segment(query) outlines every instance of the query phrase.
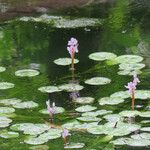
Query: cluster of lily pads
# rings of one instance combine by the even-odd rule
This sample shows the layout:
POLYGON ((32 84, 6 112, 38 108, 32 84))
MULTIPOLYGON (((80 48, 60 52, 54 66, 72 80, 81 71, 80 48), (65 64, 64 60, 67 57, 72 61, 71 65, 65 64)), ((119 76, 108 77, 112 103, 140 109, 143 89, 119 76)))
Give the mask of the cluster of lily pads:
MULTIPOLYGON (((80 97, 78 96, 72 99, 74 103, 76 103, 81 106, 75 108, 75 110, 78 114, 77 118, 71 121, 59 126, 55 125, 56 124, 51 125, 43 123, 44 124, 22 123, 18 123, 10 126, 10 125, 12 121, 7 115, 15 112, 15 109, 26 109, 24 108, 32 109, 38 107, 38 103, 31 101, 23 101, 19 99, 14 98, 10 99, 6 99, 0 100, 0 105, 2 105, 0 108, 0 128, 4 129, 0 131, 0 137, 5 138, 17 138, 20 132, 23 132, 23 134, 28 135, 24 141, 25 143, 33 145, 40 145, 45 143, 50 140, 60 138, 62 135, 63 129, 67 129, 71 132, 80 131, 84 131, 97 136, 106 135, 112 136, 110 143, 113 143, 115 145, 144 146, 150 145, 150 132, 149 134, 150 128, 148 127, 143 127, 139 124, 136 124, 134 120, 135 117, 146 118, 150 118, 150 114, 149 110, 143 111, 141 112, 137 110, 125 110, 114 114, 112 110, 98 109, 105 105, 111 105, 115 107, 126 101, 130 98, 130 94, 126 91, 119 91, 112 94, 108 97, 103 97, 98 99, 99 107, 91 104, 96 100, 92 97, 80 97), (7 130, 3 128, 11 126, 10 127, 11 131, 7 130), (130 135, 130 137, 126 136, 130 135)), ((119 64, 119 69, 123 72, 129 71, 126 75, 130 75, 141 70, 145 65, 140 62, 144 59, 140 56, 134 55, 126 55, 118 56, 112 53, 104 52, 96 52, 89 55, 89 58, 95 61, 107 61, 108 64, 119 64)), ((37 89, 43 93, 52 93, 64 91, 71 93, 72 92, 77 92, 83 89, 85 87, 77 83, 67 83, 69 84, 41 86, 37 89)), ((84 83, 89 85, 98 86, 108 84, 111 82, 111 79, 104 77, 92 77, 92 78, 85 80, 84 83)), ((40 72, 36 70, 32 69, 23 69, 15 72, 15 75, 20 78, 25 77, 31 77, 31 78, 40 74, 40 72)), ((135 99, 140 100, 146 100, 150 98, 150 90, 135 90, 135 99)), ((54 60, 55 64, 64 66, 69 65, 73 62, 71 58, 61 58, 54 60)), ((0 90, 4 90, 15 87, 14 83, 4 82, 0 82, 0 90)), ((66 145, 65 144, 65 148, 82 148, 86 145, 83 143, 70 143, 66 145)), ((65 113, 65 109, 62 107, 55 106, 55 114, 65 113)), ((43 109, 38 112, 48 116, 49 113, 47 109, 43 109)), ((0 66, 0 72, 4 72, 6 68, 0 66)), ((76 58, 74 64, 79 62, 76 58)), ((28 18, 24 18, 24 20, 28 18)))

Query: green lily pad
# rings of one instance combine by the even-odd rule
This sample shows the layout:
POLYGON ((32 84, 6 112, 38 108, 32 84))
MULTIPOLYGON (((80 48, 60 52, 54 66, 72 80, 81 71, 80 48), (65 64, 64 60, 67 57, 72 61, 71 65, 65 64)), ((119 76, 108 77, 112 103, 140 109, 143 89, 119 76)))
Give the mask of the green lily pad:
POLYGON ((110 79, 103 77, 93 77, 93 78, 86 80, 85 83, 91 85, 103 85, 108 84, 112 81, 110 79))
POLYGON ((64 148, 65 149, 79 149, 84 147, 86 145, 83 143, 71 143, 67 144, 64 148))
POLYGON ((124 63, 126 64, 121 64, 119 65, 119 69, 124 70, 139 70, 145 67, 145 64, 139 63, 130 63, 132 64, 128 63, 124 63))
POLYGON ((117 139, 112 141, 109 143, 113 143, 115 145, 126 145, 126 141, 130 139, 131 138, 119 138, 117 139))
MULTIPOLYGON (((70 58, 60 58, 55 60, 54 59, 54 63, 58 65, 65 66, 70 65, 72 63, 72 59, 70 58)), ((80 61, 78 59, 74 59, 74 64, 76 64, 80 61)))
POLYGON ((135 98, 138 99, 146 99, 150 98, 150 90, 136 90, 135 93, 135 98))
POLYGON ((28 109, 38 107, 38 103, 32 102, 34 101, 25 101, 27 102, 22 102, 14 104, 13 107, 23 109, 25 109, 30 108, 28 109))
POLYGON ((15 138, 19 137, 19 133, 15 132, 12 132, 5 130, 0 133, 0 137, 7 139, 11 138, 15 138))
POLYGON ((39 71, 31 69, 21 69, 23 70, 19 70, 15 72, 15 75, 21 77, 31 77, 39 75, 39 71))
POLYGON ((10 107, 0 107, 0 114, 9 114, 15 112, 15 109, 10 107))
POLYGON ((79 91, 83 89, 84 87, 78 84, 70 83, 68 84, 64 84, 59 86, 58 88, 61 90, 67 91, 68 92, 79 91))
POLYGON ((28 149, 33 150, 49 150, 49 146, 45 145, 38 145, 36 146, 32 146, 28 149))
POLYGON ((0 104, 9 105, 13 105, 21 102, 22 100, 16 98, 12 98, 10 99, 6 99, 0 100, 0 104))
POLYGON ((150 118, 150 111, 145 111, 147 112, 143 112, 139 113, 139 116, 143 117, 147 117, 150 118))
POLYGON ((12 121, 12 120, 4 116, 0 116, 0 128, 8 127, 12 121))
POLYGON ((133 76, 134 74, 138 74, 137 75, 142 73, 142 71, 138 70, 130 71, 132 70, 120 70, 122 71, 118 71, 118 75, 126 75, 133 76))
POLYGON ((133 110, 126 110, 128 111, 123 111, 118 114, 121 115, 123 117, 134 117, 139 115, 140 113, 140 112, 136 110, 132 111, 133 110))
POLYGON ((99 111, 91 112, 86 112, 81 115, 84 117, 89 116, 93 117, 105 115, 111 113, 112 113, 112 111, 102 110, 97 110, 99 111))
POLYGON ((0 128, 4 128, 9 126, 11 124, 7 123, 0 123, 0 128))
POLYGON ((115 98, 119 98, 117 97, 124 99, 131 97, 130 96, 128 91, 119 91, 114 93, 109 97, 115 98))
POLYGON ((44 139, 39 137, 29 136, 28 138, 23 141, 27 144, 36 145, 38 145, 43 144, 49 141, 47 140, 49 139, 44 139))
POLYGON ((141 133, 139 134, 131 135, 131 138, 139 140, 141 139, 145 139, 150 140, 150 133, 141 133))
POLYGON ((107 116, 106 114, 103 118, 110 122, 117 122, 121 120, 121 116, 118 114, 108 114, 107 116))
POLYGON ((87 131, 92 134, 99 135, 100 134, 104 134, 104 126, 102 125, 99 125, 95 126, 87 128, 87 131))
POLYGON ((0 72, 3 72, 7 69, 5 67, 0 66, 0 72))
POLYGON ((105 97, 100 99, 99 100, 99 105, 116 105, 124 102, 124 99, 120 98, 115 97, 117 98, 109 97, 105 97))
POLYGON ((11 89, 9 88, 14 88, 15 85, 13 83, 5 82, 0 82, 0 90, 11 89))
POLYGON ((110 59, 113 59, 117 57, 114 53, 104 52, 97 52, 93 53, 89 55, 89 59, 91 59, 97 61, 102 61, 110 59))
POLYGON ((126 141, 126 143, 127 145, 137 147, 142 147, 149 146, 150 144, 150 140, 142 139, 138 140, 136 139, 132 139, 132 138, 126 141))
POLYGON ((89 122, 87 123, 83 123, 79 125, 75 125, 74 130, 87 130, 87 128, 89 128, 94 127, 98 125, 98 122, 89 122))
POLYGON ((76 129, 76 125, 77 126, 82 124, 78 121, 77 120, 73 120, 73 121, 66 123, 62 125, 62 128, 68 128, 66 129, 71 130, 76 129))
POLYGON ((139 130, 144 131, 150 132, 150 127, 144 127, 139 130))
POLYGON ((73 102, 81 104, 89 104, 94 102, 94 98, 90 97, 79 97, 75 99, 74 98, 73 102))
POLYGON ((91 116, 87 116, 85 117, 78 117, 77 120, 88 122, 98 122, 102 120, 102 119, 95 117, 91 116))
POLYGON ((50 93, 63 91, 56 86, 45 86, 43 87, 38 88, 38 90, 44 93, 50 93))
POLYGON ((96 109, 97 109, 97 107, 89 105, 86 105, 79 107, 75 109, 77 112, 87 112, 92 111, 96 109))
MULTIPOLYGON (((55 107, 55 114, 63 113, 65 110, 63 107, 59 107, 55 106, 54 109, 55 107)), ((45 114, 49 114, 48 110, 47 109, 43 109, 39 111, 40 113, 45 114)))

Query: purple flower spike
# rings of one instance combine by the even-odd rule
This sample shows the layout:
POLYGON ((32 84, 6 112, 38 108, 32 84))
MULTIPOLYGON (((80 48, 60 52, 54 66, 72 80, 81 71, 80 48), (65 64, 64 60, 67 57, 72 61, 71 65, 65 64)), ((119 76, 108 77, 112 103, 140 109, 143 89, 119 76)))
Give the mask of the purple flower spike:
POLYGON ((133 82, 135 85, 136 86, 140 81, 138 77, 137 78, 137 74, 134 74, 133 77, 133 82))
POLYGON ((134 82, 129 82, 127 86, 125 86, 128 90, 130 94, 133 94, 135 92, 136 86, 134 82))
POLYGON ((78 53, 78 43, 77 39, 73 38, 71 38, 69 42, 68 40, 68 44, 67 49, 69 53, 71 56, 72 58, 74 54, 74 53, 78 53))
POLYGON ((47 102, 46 100, 47 109, 50 115, 53 116, 55 113, 55 103, 53 103, 51 107, 50 102, 50 100, 48 100, 47 102))
POLYGON ((63 133, 62 131, 62 136, 65 140, 67 137, 67 136, 71 135, 68 130, 69 129, 64 128, 63 133))

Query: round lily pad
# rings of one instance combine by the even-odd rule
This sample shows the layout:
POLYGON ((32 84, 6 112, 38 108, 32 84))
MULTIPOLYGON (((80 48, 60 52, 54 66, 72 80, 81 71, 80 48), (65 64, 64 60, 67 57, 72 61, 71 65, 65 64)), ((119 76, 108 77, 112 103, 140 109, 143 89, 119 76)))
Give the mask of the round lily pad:
POLYGON ((87 131, 92 134, 99 135, 100 134, 104 134, 104 126, 102 125, 99 125, 95 126, 87 128, 87 131))
POLYGON ((9 114, 15 112, 15 109, 10 107, 0 107, 0 114, 9 114))
POLYGON ((61 126, 64 128, 68 128, 66 129, 71 130, 76 129, 76 125, 77 126, 82 124, 79 122, 80 121, 74 120, 73 121, 66 123, 61 126))
POLYGON ((6 99, 0 100, 0 104, 9 105, 13 105, 17 103, 20 103, 22 100, 16 98, 12 98, 10 99, 6 99))
POLYGON ((103 77, 93 77, 93 78, 86 80, 85 83, 91 85, 103 85, 108 84, 112 81, 110 79, 103 77))
POLYGON ((9 88, 14 88, 15 85, 13 83, 5 82, 0 82, 0 90, 11 89, 9 88))
POLYGON ((12 120, 6 117, 2 116, 0 116, 0 128, 8 127, 10 125, 8 124, 12 122, 12 120))
POLYGON ((4 128, 9 126, 11 124, 7 123, 0 123, 0 128, 4 128))
POLYGON ((56 86, 45 86, 43 87, 38 88, 38 90, 44 93, 48 93, 59 92, 62 90, 60 89, 56 86))
POLYGON ((105 115, 103 118, 110 122, 116 122, 120 121, 121 117, 119 114, 107 114, 109 115, 105 115))
POLYGON ((32 101, 25 101, 27 102, 22 102, 14 104, 13 107, 23 109, 29 108, 33 108, 38 107, 38 103, 36 103, 32 101))
POLYGON ((146 99, 150 98, 150 90, 136 90, 135 93, 135 98, 138 99, 146 99))
POLYGON ((84 87, 78 84, 70 83, 68 84, 64 84, 59 86, 58 88, 61 90, 67 91, 68 92, 79 91, 83 89, 84 87))
POLYGON ((149 146, 150 144, 150 140, 143 139, 137 140, 138 139, 134 139, 130 138, 132 139, 128 139, 126 142, 127 145, 137 147, 142 147, 149 146))
MULTIPOLYGON (((72 63, 72 59, 70 58, 60 58, 55 60, 54 59, 54 63, 58 65, 64 66, 69 65, 72 63)), ((79 60, 78 59, 74 59, 74 62, 75 64, 79 62, 79 60)))
POLYGON ((75 99, 74 98, 73 102, 81 104, 89 104, 94 102, 94 98, 90 97, 79 97, 75 99))
POLYGON ((93 53, 89 55, 89 59, 91 59, 97 61, 102 61, 110 59, 113 59, 117 57, 114 53, 104 52, 97 52, 93 53))
POLYGON ((79 107, 75 109, 77 112, 87 112, 92 111, 96 109, 97 109, 97 107, 89 105, 86 105, 79 107))
POLYGON ((49 150, 49 146, 45 145, 35 145, 37 146, 32 146, 28 149, 33 150, 49 150))
POLYGON ((132 111, 133 110, 126 110, 128 111, 123 111, 118 114, 124 117, 134 117, 139 115, 140 113, 140 112, 136 110, 132 111))
POLYGON ((143 72, 139 70, 133 70, 135 71, 129 70, 120 70, 122 71, 118 71, 118 75, 126 75, 133 76, 135 74, 141 74, 143 72))
MULTIPOLYGON (((63 113, 65 110, 63 107, 59 107, 55 106, 54 108, 55 110, 55 114, 63 113)), ((39 111, 40 113, 45 114, 49 114, 49 113, 47 109, 43 109, 39 111)))
POLYGON ((38 145, 43 144, 49 141, 47 140, 49 139, 38 138, 40 137, 29 136, 31 137, 29 137, 23 141, 25 142, 25 143, 33 145, 38 145))
POLYGON ((112 113, 112 111, 102 110, 97 110, 99 111, 91 112, 86 112, 81 115, 85 117, 87 116, 89 116, 93 117, 105 115, 111 113, 112 113))
POLYGON ((145 111, 147 112, 143 112, 139 113, 139 116, 143 117, 147 117, 150 118, 150 111, 145 111))
POLYGON ((141 139, 145 139, 150 140, 150 133, 139 133, 141 134, 136 134, 131 136, 131 138, 139 140, 141 139))
POLYGON ((15 132, 3 131, 0 133, 0 137, 8 139, 11 138, 17 138, 19 135, 19 133, 15 132))
POLYGON ((39 75, 39 71, 31 69, 22 69, 24 70, 19 70, 15 72, 15 75, 21 77, 31 77, 39 75))
POLYGON ((131 97, 130 96, 128 91, 119 91, 114 93, 109 97, 115 98, 119 98, 117 97, 124 99, 131 97))
POLYGON ((139 63, 130 63, 132 64, 128 63, 124 63, 126 64, 121 64, 119 65, 119 69, 124 70, 139 70, 145 67, 145 64, 139 63))
POLYGON ((71 143, 67 144, 64 148, 65 149, 79 149, 84 147, 86 145, 83 143, 71 143))
POLYGON ((120 98, 115 97, 117 98, 109 97, 105 97, 100 99, 99 100, 99 105, 116 105, 124 102, 124 99, 120 98))
POLYGON ((84 117, 78 117, 77 119, 81 121, 90 122, 97 122, 101 121, 101 119, 96 117, 91 116, 88 116, 84 117))
POLYGON ((143 57, 136 55, 122 55, 120 56, 119 56, 115 58, 114 57, 114 61, 116 61, 118 63, 122 63, 126 64, 127 62, 127 64, 132 63, 137 63, 142 61, 143 59, 143 57))
POLYGON ((112 141, 109 143, 113 143, 115 145, 126 145, 126 141, 130 139, 128 138, 119 138, 117 139, 112 141))
POLYGON ((0 66, 0 72, 3 72, 7 69, 5 67, 0 66))
POLYGON ((144 131, 150 132, 150 127, 144 127, 139 130, 144 131))

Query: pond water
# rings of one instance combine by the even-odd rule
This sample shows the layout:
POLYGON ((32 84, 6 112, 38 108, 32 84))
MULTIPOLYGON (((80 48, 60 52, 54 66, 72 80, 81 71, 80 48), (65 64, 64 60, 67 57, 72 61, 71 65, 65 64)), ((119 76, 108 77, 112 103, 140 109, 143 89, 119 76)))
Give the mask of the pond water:
MULTIPOLYGON (((136 130, 132 130, 128 134, 124 133, 120 133, 119 129, 124 131, 124 127, 120 129, 118 123, 118 131, 110 131, 104 134, 94 134, 92 128, 98 133, 101 131, 94 126, 85 128, 86 125, 70 129, 71 136, 69 136, 69 142, 82 143, 86 145, 80 149, 90 150, 94 149, 99 150, 111 150, 115 149, 120 150, 134 150, 132 149, 145 150, 150 149, 150 138, 141 138, 147 144, 140 146, 138 139, 131 141, 121 145, 111 143, 111 141, 124 137, 128 138, 132 135, 136 135, 140 133, 149 133, 148 129, 145 131, 139 128, 149 127, 150 123, 150 116, 149 112, 150 108, 150 85, 149 81, 150 73, 150 38, 149 21, 150 17, 149 8, 149 0, 138 1, 118 0, 112 5, 107 5, 106 10, 101 6, 99 9, 96 4, 79 8, 75 8, 75 14, 73 9, 67 9, 55 12, 55 16, 61 14, 65 15, 68 10, 67 16, 61 19, 55 20, 54 13, 49 13, 43 17, 39 17, 44 14, 34 15, 34 18, 30 17, 26 18, 19 17, 2 22, 0 26, 0 67, 5 67, 0 70, 0 83, 5 82, 9 82, 14 84, 14 88, 2 89, 2 83, 0 89, 0 117, 7 117, 0 120, 0 150, 19 150, 36 149, 44 150, 48 149, 53 150, 59 150, 64 149, 63 140, 58 134, 58 139, 53 139, 45 141, 42 139, 39 140, 44 142, 37 144, 24 140, 33 135, 37 138, 49 129, 45 129, 38 133, 37 127, 28 126, 25 130, 13 130, 12 125, 23 123, 44 124, 59 129, 64 124, 78 120, 80 124, 86 123, 79 119, 90 119, 95 118, 79 118, 83 114, 74 109, 86 104, 79 104, 75 102, 76 97, 94 97, 94 103, 88 105, 98 107, 93 112, 100 110, 112 111, 99 116, 99 125, 103 125, 108 122, 104 117, 107 113, 116 114, 126 110, 132 110, 130 95, 123 93, 120 98, 114 96, 118 101, 123 98, 123 101, 116 105, 105 104, 99 105, 100 98, 108 97, 118 91, 126 91, 125 85, 132 80, 132 75, 127 75, 137 69, 131 68, 126 75, 120 75, 129 69, 119 69, 120 64, 113 64, 115 59, 98 61, 93 60, 88 57, 91 53, 98 52, 107 52, 116 54, 117 56, 124 55, 137 55, 143 57, 142 63, 146 66, 138 71, 140 82, 137 86, 139 93, 135 101, 135 110, 139 111, 137 116, 133 119, 127 117, 134 112, 129 112, 124 122, 132 126, 133 124, 140 125, 136 130), (79 43, 79 51, 74 57, 80 61, 75 66, 75 71, 70 71, 70 65, 64 66, 55 64, 54 61, 59 58, 69 58, 70 56, 67 50, 67 43, 71 37, 75 37, 79 43), (76 90, 72 92, 63 91, 42 93, 39 88, 45 86, 58 86, 72 83, 79 84, 85 87, 81 90, 76 90), (40 110, 46 109, 46 101, 49 99, 56 104, 57 107, 62 107, 66 110, 63 113, 54 115, 53 124, 49 119, 49 114, 42 114, 40 110), (86 80, 94 77, 105 77, 111 80, 110 83, 102 85, 90 85, 85 83, 86 80), (15 75, 15 72, 23 69, 33 69, 39 71, 39 75, 31 77, 20 77, 15 75), (20 133, 15 138, 8 138, 1 135, 8 131, 20 133), (36 103, 20 104, 22 105, 10 104, 11 98, 13 103, 17 98, 25 102, 32 101, 36 103), (71 21, 80 17, 87 17, 82 21, 80 19, 76 22, 71 21), (9 100, 7 105, 2 102, 5 98, 9 100), (98 19, 90 23, 90 17, 98 19), (99 14, 103 9, 108 11, 103 14, 99 14), (15 108, 15 112, 6 108, 3 107, 15 108), (148 112, 145 116, 140 112, 148 112), (145 93, 140 92, 140 90, 145 90, 145 93), (12 120, 9 124, 8 118, 12 120), (71 17, 67 17, 70 13, 71 17), (122 97, 127 95, 127 98, 122 97), (123 72, 119 73, 120 70, 123 72)), ((128 60, 125 57, 126 64, 129 64, 134 58, 128 60)), ((134 65, 139 64, 136 57, 134 65)), ((109 100, 112 104, 113 97, 109 100)), ((81 111, 86 111, 84 107, 81 111)), ((114 121, 111 120, 110 126, 114 121)), ((20 102, 15 102, 19 104, 20 102)))

